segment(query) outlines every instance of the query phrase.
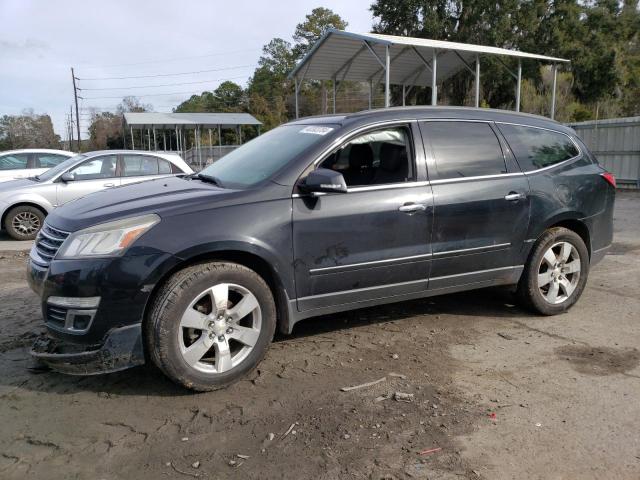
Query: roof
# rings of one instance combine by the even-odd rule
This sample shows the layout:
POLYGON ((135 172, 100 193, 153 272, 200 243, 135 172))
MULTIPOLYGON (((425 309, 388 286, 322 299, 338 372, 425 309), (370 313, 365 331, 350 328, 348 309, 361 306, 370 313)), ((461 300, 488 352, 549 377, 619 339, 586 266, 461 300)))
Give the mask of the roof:
POLYGON ((390 74, 390 84, 431 85, 431 72, 428 66, 432 60, 434 51, 437 51, 437 78, 438 82, 448 78, 462 69, 470 66, 475 61, 476 55, 495 55, 538 60, 553 63, 570 62, 566 59, 489 46, 369 33, 361 34, 329 29, 292 71, 291 76, 322 80, 332 80, 336 75, 339 80, 362 81, 381 81, 384 75, 385 48, 389 46, 391 63, 390 74), (371 51, 376 53, 378 60, 373 56, 371 51))
POLYGON ((55 149, 33 148, 29 148, 25 149, 16 149, 12 150, 0 151, 1 155, 9 154, 26 153, 48 153, 53 154, 66 155, 70 157, 75 155, 77 153, 64 150, 55 149))
POLYGON ((542 127, 564 132, 571 132, 570 128, 556 121, 543 116, 532 114, 499 109, 447 106, 407 106, 368 110, 342 115, 310 116, 291 121, 290 124, 313 124, 332 123, 344 125, 348 124, 367 124, 380 121, 407 121, 417 119, 454 119, 462 121, 469 120, 478 120, 513 123, 542 127))
POLYGON ((168 113, 146 112, 129 112, 124 114, 126 124, 134 129, 157 128, 171 129, 179 126, 183 128, 194 128, 197 126, 203 128, 217 128, 219 125, 223 127, 234 127, 240 125, 261 125, 262 123, 250 114, 246 113, 168 113))

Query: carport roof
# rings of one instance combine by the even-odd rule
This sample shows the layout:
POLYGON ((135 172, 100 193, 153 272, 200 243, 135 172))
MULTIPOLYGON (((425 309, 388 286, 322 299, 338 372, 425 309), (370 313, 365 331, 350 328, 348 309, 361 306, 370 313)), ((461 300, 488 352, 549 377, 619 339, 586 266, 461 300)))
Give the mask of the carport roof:
POLYGON ((219 126, 226 128, 235 127, 239 125, 261 125, 262 123, 250 114, 246 113, 167 113, 145 112, 129 112, 124 114, 124 118, 127 125, 134 129, 158 128, 171 129, 178 127, 190 129, 198 127, 203 128, 216 128, 219 126))
POLYGON ((560 58, 495 47, 444 41, 369 33, 363 34, 330 29, 314 46, 292 71, 291 76, 303 79, 330 80, 335 78, 339 80, 362 81, 381 81, 384 77, 385 48, 389 46, 390 62, 390 83, 429 86, 432 80, 430 65, 435 51, 437 55, 437 82, 445 80, 464 68, 471 69, 477 55, 494 55, 537 60, 552 63, 566 63, 570 60, 560 58))

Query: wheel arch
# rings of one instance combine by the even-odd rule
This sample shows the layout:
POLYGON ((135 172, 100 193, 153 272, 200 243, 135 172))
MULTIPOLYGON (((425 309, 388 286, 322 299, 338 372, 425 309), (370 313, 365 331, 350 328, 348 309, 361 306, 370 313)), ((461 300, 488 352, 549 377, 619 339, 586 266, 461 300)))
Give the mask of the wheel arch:
POLYGON ((28 206, 36 208, 40 210, 46 217, 49 213, 48 209, 41 204, 33 201, 19 201, 12 204, 5 209, 0 219, 0 225, 4 230, 5 221, 9 212, 13 209, 20 206, 28 206))
POLYGON ((262 255, 256 252, 236 246, 232 248, 223 248, 201 251, 185 258, 181 256, 179 261, 165 271, 155 284, 146 302, 142 318, 143 323, 147 321, 148 314, 155 299, 164 284, 177 272, 196 264, 215 261, 227 261, 242 265, 256 272, 267 284, 273 295, 276 306, 277 324, 279 330, 284 333, 288 333, 290 318, 288 307, 289 299, 287 290, 276 268, 262 255))

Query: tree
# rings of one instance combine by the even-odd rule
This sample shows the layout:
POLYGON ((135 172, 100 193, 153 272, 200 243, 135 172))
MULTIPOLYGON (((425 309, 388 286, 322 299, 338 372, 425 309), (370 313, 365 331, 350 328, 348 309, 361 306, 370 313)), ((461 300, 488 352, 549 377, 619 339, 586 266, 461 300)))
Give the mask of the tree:
POLYGON ((54 131, 52 122, 50 116, 46 114, 40 115, 34 113, 33 110, 26 110, 20 115, 5 115, 0 120, 0 149, 44 148, 60 148, 60 137, 54 131))
POLYGON ((132 96, 128 96, 123 98, 122 102, 115 108, 116 112, 99 112, 96 110, 91 111, 91 122, 88 129, 89 133, 89 148, 93 150, 125 148, 125 138, 123 130, 123 114, 129 112, 144 112, 153 110, 152 104, 144 104, 136 97, 132 96))
POLYGON ((331 10, 323 7, 316 7, 310 14, 306 15, 304 22, 298 24, 292 37, 296 43, 294 49, 295 56, 299 59, 303 57, 318 40, 330 29, 334 29, 345 30, 348 25, 348 23, 331 10))

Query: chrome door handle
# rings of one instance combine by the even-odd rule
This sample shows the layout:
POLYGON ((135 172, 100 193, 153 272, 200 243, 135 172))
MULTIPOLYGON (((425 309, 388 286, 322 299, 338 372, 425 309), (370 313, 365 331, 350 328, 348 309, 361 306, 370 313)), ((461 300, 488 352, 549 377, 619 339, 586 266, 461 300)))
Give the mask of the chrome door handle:
POLYGON ((513 201, 522 200, 526 198, 526 195, 523 193, 519 193, 511 192, 504 197, 505 200, 509 201, 513 201))
POLYGON ((400 206, 398 210, 401 212, 410 213, 416 212, 419 211, 426 211, 427 207, 426 205, 422 204, 407 204, 400 206))
POLYGON ((113 183, 106 183, 102 186, 109 188, 115 187, 115 184, 113 183))

